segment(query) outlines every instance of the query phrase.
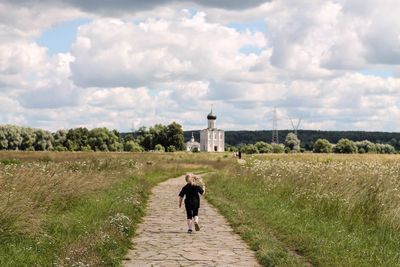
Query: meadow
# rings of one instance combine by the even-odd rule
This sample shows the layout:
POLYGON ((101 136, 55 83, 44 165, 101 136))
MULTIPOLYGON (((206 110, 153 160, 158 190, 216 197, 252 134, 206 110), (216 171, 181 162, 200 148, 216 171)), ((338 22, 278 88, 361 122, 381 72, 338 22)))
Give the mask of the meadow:
POLYGON ((234 228, 250 245, 256 252, 261 263, 266 266, 400 266, 400 156, 366 155, 336 155, 294 154, 284 155, 251 156, 246 158, 247 163, 210 176, 207 180, 209 190, 207 197, 228 219, 234 228))
POLYGON ((245 156, 245 164, 238 164, 231 154, 195 153, 179 153, 21 152, 0 152, 0 266, 119 266, 131 245, 131 237, 145 212, 146 202, 152 187, 165 179, 181 175, 187 172, 206 173, 207 192, 205 196, 228 220, 234 229, 256 251, 260 264, 268 266, 400 266, 400 156, 391 155, 276 154, 245 156))
POLYGON ((124 256, 132 244, 130 240, 140 219, 144 215, 146 203, 151 187, 168 178, 179 176, 187 172, 202 172, 225 165, 226 161, 205 155, 198 155, 195 160, 184 154, 142 153, 79 153, 35 152, 0 152, 0 266, 119 266, 124 256))

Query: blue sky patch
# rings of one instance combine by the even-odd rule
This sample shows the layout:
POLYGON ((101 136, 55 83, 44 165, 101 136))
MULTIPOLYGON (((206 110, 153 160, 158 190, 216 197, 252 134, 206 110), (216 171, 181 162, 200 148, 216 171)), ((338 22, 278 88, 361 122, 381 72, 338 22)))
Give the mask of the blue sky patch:
POLYGON ((262 52, 262 48, 256 47, 258 46, 247 45, 242 47, 241 47, 239 51, 240 51, 240 53, 248 55, 253 53, 254 54, 258 55, 262 52))
POLYGON ((59 53, 64 53, 70 51, 71 46, 76 38, 77 32, 78 27, 85 24, 88 24, 91 20, 83 18, 62 22, 55 25, 43 32, 43 34, 37 39, 37 43, 41 46, 44 46, 48 48, 48 52, 50 56, 59 53))
POLYGON ((255 21, 247 23, 231 23, 227 24, 228 27, 233 28, 240 32, 243 32, 247 30, 247 29, 251 31, 252 32, 265 32, 266 30, 266 28, 265 23, 263 19, 260 19, 255 21))
POLYGON ((359 72, 365 75, 370 75, 385 78, 393 77, 394 76, 392 71, 388 70, 378 70, 374 69, 376 70, 363 70, 359 72))

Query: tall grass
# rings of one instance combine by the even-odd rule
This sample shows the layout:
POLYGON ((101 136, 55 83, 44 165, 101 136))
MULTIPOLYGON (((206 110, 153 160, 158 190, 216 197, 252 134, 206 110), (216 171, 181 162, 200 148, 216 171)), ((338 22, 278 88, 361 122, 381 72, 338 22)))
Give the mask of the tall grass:
POLYGON ((247 158, 247 165, 221 172, 208 180, 209 198, 229 219, 235 228, 253 247, 257 251, 259 259, 267 266, 295 266, 309 263, 324 266, 400 266, 400 220, 399 216, 400 202, 400 156, 358 155, 346 156, 336 155, 270 155, 247 158))
POLYGON ((147 198, 152 186, 163 180, 180 175, 188 171, 204 171, 211 168, 224 166, 230 162, 218 156, 192 155, 182 153, 170 154, 94 153, 0 152, 0 266, 108 266, 119 265, 126 252, 131 245, 130 238, 134 233, 136 225, 143 216, 147 198))

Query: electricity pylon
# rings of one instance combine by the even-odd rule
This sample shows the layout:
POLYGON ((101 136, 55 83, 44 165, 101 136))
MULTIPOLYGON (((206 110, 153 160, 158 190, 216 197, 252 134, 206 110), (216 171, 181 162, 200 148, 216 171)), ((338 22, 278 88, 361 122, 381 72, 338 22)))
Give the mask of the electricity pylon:
POLYGON ((275 106, 273 113, 273 124, 272 135, 272 139, 271 143, 274 144, 279 144, 279 140, 278 127, 278 119, 276 107, 275 106))
POLYGON ((290 120, 290 121, 296 136, 297 136, 297 132, 301 123, 302 119, 303 118, 299 118, 296 125, 294 123, 291 117, 290 120))

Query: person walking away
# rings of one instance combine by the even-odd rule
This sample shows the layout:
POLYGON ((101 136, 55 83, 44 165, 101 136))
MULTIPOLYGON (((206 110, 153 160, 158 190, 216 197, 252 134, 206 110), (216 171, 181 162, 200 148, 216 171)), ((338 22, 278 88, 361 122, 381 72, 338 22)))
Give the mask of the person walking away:
POLYGON ((181 190, 179 194, 179 208, 181 208, 183 200, 184 199, 185 206, 187 218, 188 234, 193 232, 192 228, 194 223, 195 230, 198 231, 201 229, 198 223, 199 218, 198 217, 198 211, 200 207, 200 196, 198 196, 203 194, 205 190, 205 186, 201 187, 201 186, 195 184, 193 178, 189 173, 185 177, 186 184, 181 190))

